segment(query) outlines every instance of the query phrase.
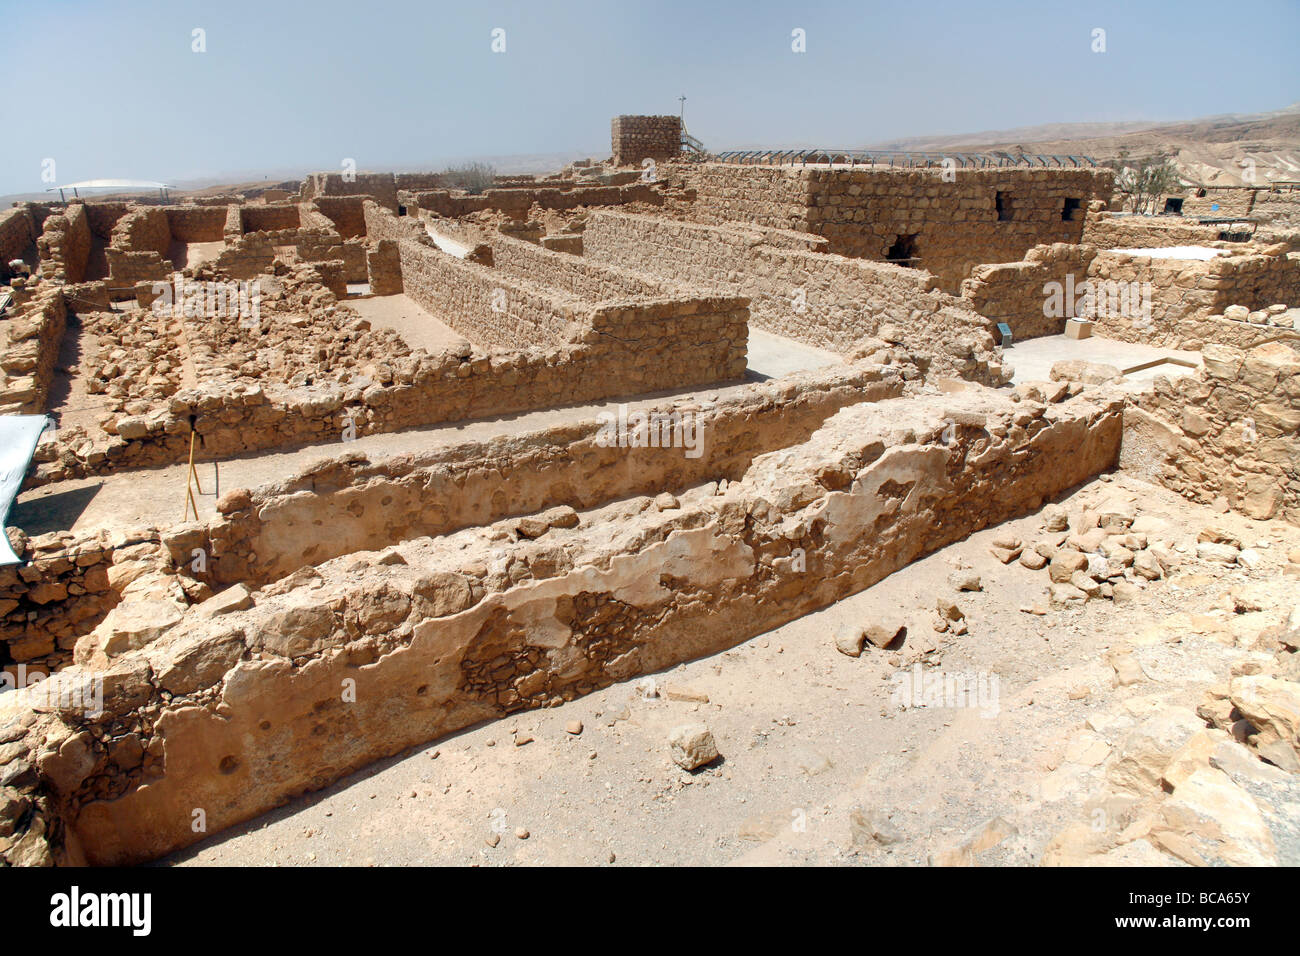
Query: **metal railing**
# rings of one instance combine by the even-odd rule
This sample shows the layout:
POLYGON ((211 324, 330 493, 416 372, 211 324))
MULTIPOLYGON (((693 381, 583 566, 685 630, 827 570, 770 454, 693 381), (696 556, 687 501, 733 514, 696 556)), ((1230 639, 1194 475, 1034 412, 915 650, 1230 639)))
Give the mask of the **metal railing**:
POLYGON ((1095 168, 1098 164, 1092 157, 1077 155, 1037 154, 992 151, 983 153, 952 152, 948 153, 919 151, 820 149, 792 150, 737 150, 721 152, 711 157, 712 161, 751 165, 809 165, 888 166, 892 168, 921 168, 942 166, 949 161, 962 169, 1019 167, 1034 168, 1095 168))

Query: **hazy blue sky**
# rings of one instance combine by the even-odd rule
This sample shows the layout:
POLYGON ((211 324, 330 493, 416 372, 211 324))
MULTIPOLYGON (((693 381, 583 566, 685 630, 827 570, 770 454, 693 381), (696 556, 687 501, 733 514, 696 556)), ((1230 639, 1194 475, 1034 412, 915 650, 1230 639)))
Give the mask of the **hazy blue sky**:
POLYGON ((457 157, 584 150, 608 156, 610 117, 618 113, 674 113, 684 92, 688 127, 712 148, 800 143, 848 146, 919 134, 975 131, 1051 122, 1190 118, 1207 114, 1272 110, 1300 100, 1300 1, 1225 4, 1220 0, 1065 2, 912 2, 709 2, 705 0, 463 2, 384 2, 380 0, 96 2, 0 0, 5 49, 0 65, 8 123, 0 161, 0 193, 41 190, 41 160, 55 158, 58 182, 111 176, 167 180, 300 166, 335 169, 349 156, 364 170, 426 165, 457 157), (191 53, 191 30, 205 28, 207 53, 191 53), (1091 30, 1107 30, 1107 53, 1091 52, 1091 30), (791 30, 806 30, 807 52, 791 52, 791 30), (506 53, 491 52, 491 30, 506 30, 506 53))

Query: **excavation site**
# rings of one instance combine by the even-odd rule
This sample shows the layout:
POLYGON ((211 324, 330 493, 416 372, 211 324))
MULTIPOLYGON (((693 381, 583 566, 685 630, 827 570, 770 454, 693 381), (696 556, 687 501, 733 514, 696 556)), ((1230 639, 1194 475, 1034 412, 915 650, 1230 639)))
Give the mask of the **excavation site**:
MULTIPOLYGON (((729 148, 691 108, 610 118, 582 98, 578 118, 609 151, 531 174, 477 164, 430 172, 343 167, 198 190, 142 181, 59 181, 0 210, 0 504, 0 863, 11 867, 614 866, 1254 867, 1300 865, 1300 176, 1278 163, 1232 184, 1195 166, 1144 190, 1133 183, 1153 165, 1061 143, 985 148, 729 148)), ((777 116, 751 139, 783 141, 777 116)))

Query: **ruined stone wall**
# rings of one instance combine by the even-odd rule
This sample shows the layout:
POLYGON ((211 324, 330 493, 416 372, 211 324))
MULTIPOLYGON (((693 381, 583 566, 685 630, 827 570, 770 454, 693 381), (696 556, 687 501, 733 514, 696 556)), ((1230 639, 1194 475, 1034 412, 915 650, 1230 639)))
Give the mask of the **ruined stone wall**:
POLYGON ((1152 258, 1101 252, 1093 261, 1088 278, 1121 284, 1150 283, 1151 314, 1149 323, 1141 314, 1098 314, 1095 319, 1095 334, 1117 340, 1178 347, 1205 341, 1202 337, 1209 328, 1202 323, 1236 305, 1252 310, 1266 309, 1269 305, 1300 303, 1300 254, 1285 254, 1282 247, 1275 246, 1238 255, 1220 256, 1206 261, 1152 258))
POLYGON ((215 242, 224 240, 224 230, 227 218, 228 208, 224 206, 175 205, 163 207, 167 221, 171 240, 186 243, 215 242))
POLYGON ((37 242, 42 276, 56 281, 80 282, 84 279, 91 246, 91 235, 84 204, 71 204, 62 213, 49 216, 45 221, 42 233, 37 242))
POLYGON ((149 251, 167 257, 172 240, 166 209, 160 207, 138 207, 119 219, 112 232, 112 247, 119 250, 139 252, 149 251))
POLYGON ((1182 215, 1194 217, 1214 217, 1249 216, 1254 208, 1257 190, 1249 187, 1206 187, 1202 189, 1193 189, 1186 194, 1182 207, 1182 215), (1197 194, 1204 191, 1204 197, 1197 194))
MULTIPOLYGON (((658 511, 647 498, 618 503, 588 515, 538 516, 517 539, 472 532, 405 543, 401 560, 366 563, 353 556, 328 563, 304 578, 211 613, 198 607, 152 643, 114 658, 103 673, 105 714, 93 716, 59 706, 34 720, 27 716, 28 690, 9 695, 0 730, 25 772, 10 774, 21 813, 2 851, 19 862, 130 863, 148 860, 195 841, 193 810, 204 808, 208 834, 220 831, 378 759, 485 719, 578 697, 602 686, 725 648, 863 589, 927 553, 1012 517, 1111 466, 1119 448, 1121 403, 1078 398, 1057 406, 1031 405, 982 392, 854 405, 837 413, 804 444, 758 458, 740 480, 682 492, 674 507, 658 511), (345 703, 338 692, 345 678, 355 681, 356 696, 345 703), (966 423, 944 439, 954 416, 966 423)), ((61 682, 86 679, 80 666, 63 672, 61 682)))
POLYGON ((363 237, 367 234, 363 206, 366 197, 349 197, 319 196, 314 201, 315 205, 332 223, 335 230, 345 239, 363 237))
POLYGON ((223 239, 228 243, 239 240, 243 234, 241 206, 236 203, 226 207, 226 217, 223 229, 223 239))
POLYGON ((401 293, 403 289, 399 246, 395 240, 385 239, 375 243, 373 248, 367 250, 367 279, 371 292, 376 295, 388 295, 401 293))
POLYGON ((1088 270, 1096 253, 1095 248, 1085 245, 1054 244, 1049 246, 1036 246, 1019 262, 981 265, 974 268, 971 277, 962 282, 962 297, 973 309, 992 323, 1005 322, 1011 327, 1014 341, 1062 333, 1067 319, 1072 313, 1050 316, 1047 308, 1048 294, 1044 287, 1053 282, 1060 283, 1064 289, 1067 276, 1073 276, 1073 282, 1080 286, 1088 279, 1088 270))
POLYGON ((679 116, 665 115, 620 115, 611 119, 611 148, 614 166, 640 165, 643 159, 650 158, 656 161, 665 161, 677 157, 681 151, 681 120, 679 116))
POLYGON ((357 173, 350 177, 350 181, 345 180, 342 173, 317 172, 310 175, 303 182, 299 199, 310 201, 322 196, 368 196, 391 211, 396 212, 398 208, 396 179, 392 173, 357 173))
POLYGON ((241 225, 244 233, 265 232, 278 232, 297 229, 301 224, 298 204, 287 204, 283 205, 245 205, 240 207, 241 225))
POLYGON ((95 201, 84 204, 89 227, 93 236, 106 240, 111 240, 114 228, 123 217, 135 207, 131 202, 95 201))
POLYGON ((432 314, 436 315, 471 341, 484 347, 507 348, 525 346, 555 347, 572 339, 586 304, 575 296, 552 291, 474 263, 466 262, 408 240, 399 240, 399 251, 404 292, 432 314))
POLYGON ((393 175, 395 187, 399 190, 419 190, 439 188, 443 182, 443 176, 439 173, 399 173, 393 175))
POLYGON ((487 210, 501 211, 515 218, 524 218, 535 203, 548 210, 567 210, 581 207, 621 205, 631 203, 657 203, 662 201, 651 183, 639 183, 625 185, 557 187, 542 185, 505 189, 489 189, 478 195, 460 194, 445 189, 405 192, 400 196, 410 215, 422 209, 447 218, 456 218, 487 210))
POLYGON ((1162 248, 1190 245, 1207 245, 1218 241, 1220 230, 1214 226, 1204 226, 1191 221, 1169 216, 1146 216, 1127 214, 1102 213, 1087 218, 1082 241, 1101 250, 1121 248, 1162 248))
POLYGON ((317 228, 336 232, 333 221, 322 213, 314 202, 298 203, 298 225, 304 228, 317 228))
MULTIPOLYGON (((701 409, 692 427, 698 453, 600 444, 600 423, 589 419, 521 435, 377 462, 356 455, 319 463, 294 478, 224 499, 221 516, 204 526, 192 523, 163 536, 180 571, 186 570, 194 547, 202 548, 211 558, 202 579, 217 587, 240 582, 261 587, 302 568, 356 551, 380 550, 392 541, 443 534, 558 505, 588 508, 635 495, 648 495, 718 479, 739 480, 757 455, 806 440, 828 417, 847 405, 899 396, 904 388, 901 369, 865 363, 799 375, 799 389, 763 384, 748 385, 742 393, 701 409)), ((665 405, 649 413, 669 420, 674 407, 665 405)))
POLYGON ((763 167, 708 163, 688 166, 682 178, 696 193, 695 207, 702 216, 806 231, 829 238, 831 253, 877 260, 907 255, 910 265, 934 273, 943 288, 954 294, 975 265, 1020 260, 1034 244, 1080 243, 1090 201, 1109 197, 1113 180, 1108 169, 957 169, 952 182, 942 181, 942 170, 847 169, 823 167, 763 167))
POLYGON ((1256 194, 1253 210, 1255 216, 1277 225, 1294 227, 1300 226, 1300 190, 1262 190, 1256 194))
POLYGON ((677 290, 672 283, 643 274, 639 274, 604 263, 598 263, 578 257, 548 250, 527 242, 498 234, 490 237, 493 268, 500 273, 528 281, 535 281, 577 297, 594 301, 641 296, 660 296, 677 290))
POLYGON ((869 336, 900 343, 913 352, 933 355, 932 372, 985 380, 995 359, 987 322, 958 299, 937 290, 934 278, 920 271, 803 250, 798 235, 746 228, 714 226, 597 210, 591 214, 583 234, 584 257, 633 269, 674 281, 691 282, 749 297, 751 321, 755 327, 834 351, 847 352, 869 336))
POLYGON ((392 239, 409 239, 419 242, 427 242, 424 224, 416 215, 400 216, 388 214, 383 207, 372 201, 363 201, 362 206, 367 240, 392 239))
POLYGON ((812 186, 805 172, 791 167, 741 166, 706 163, 674 166, 670 174, 671 182, 679 180, 696 195, 691 212, 702 220, 718 223, 733 222, 812 233, 809 211, 812 201, 812 186))
POLYGON ((21 534, 15 550, 24 564, 0 567, 0 668, 11 672, 18 663, 46 674, 70 664, 76 640, 91 631, 117 602, 117 594, 111 589, 109 574, 114 548, 108 532, 74 535, 69 532, 56 532, 31 538, 21 534))
MULTIPOLYGON (((738 380, 745 374, 746 312, 744 299, 696 295, 594 304, 573 298, 576 339, 544 348, 521 345, 488 353, 470 346, 429 355, 421 350, 375 364, 371 373, 340 382, 316 375, 316 385, 215 381, 177 392, 147 414, 129 416, 129 432, 118 419, 113 431, 65 441, 28 479, 28 487, 68 478, 185 461, 191 420, 201 437, 200 460, 212 460, 265 449, 338 441, 349 429, 360 435, 592 401, 691 385, 738 380)), ((480 265, 476 274, 454 274, 445 265, 466 265, 426 247, 449 289, 459 289, 470 299, 511 284, 480 265)), ((336 309, 335 297, 322 288, 299 306, 303 311, 336 309)), ((529 292, 539 309, 545 306, 555 315, 558 293, 529 292)), ((195 362, 205 361, 203 354, 226 355, 195 341, 195 362)), ((405 276, 420 275, 420 270, 403 269, 405 276)))
POLYGON ((36 414, 45 410, 59 350, 66 327, 67 308, 62 290, 43 282, 30 297, 26 288, 20 294, 20 305, 2 320, 4 334, 0 354, 0 414, 36 414))
POLYGON ((1203 351, 1204 368, 1194 374, 1173 379, 1157 378, 1152 389, 1133 396, 1136 408, 1126 412, 1123 465, 1145 479, 1159 483, 1191 499, 1209 503, 1218 501, 1258 521, 1278 517, 1300 525, 1300 355, 1282 343, 1271 343, 1246 352, 1221 345, 1206 345, 1203 351))
MULTIPOLYGON (((246 233, 235 242, 230 242, 212 263, 211 268, 236 279, 250 279, 267 270, 278 255, 287 255, 305 262, 316 263, 338 260, 346 260, 344 244, 338 234, 329 229, 315 228, 293 228, 282 230, 246 233)), ((359 247, 359 271, 364 282, 365 271, 364 247, 359 247)), ((350 265, 357 271, 357 255, 354 251, 350 265)))
POLYGON ((172 240, 167 214, 164 208, 157 206, 133 206, 127 214, 121 217, 113 228, 111 242, 105 252, 109 269, 109 274, 115 285, 131 288, 140 281, 164 280, 174 268, 168 257, 172 240))
POLYGON ((0 282, 7 282, 13 274, 7 266, 11 260, 24 258, 36 242, 39 232, 35 218, 30 210, 22 205, 0 211, 0 282))

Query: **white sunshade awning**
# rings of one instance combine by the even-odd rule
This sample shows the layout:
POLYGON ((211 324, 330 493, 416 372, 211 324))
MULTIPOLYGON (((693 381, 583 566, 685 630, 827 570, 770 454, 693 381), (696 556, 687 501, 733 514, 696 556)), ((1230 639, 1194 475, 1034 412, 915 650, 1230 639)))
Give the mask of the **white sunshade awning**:
MULTIPOLYGON (((47 415, 0 415, 0 528, 7 519, 31 462, 38 441, 48 422, 47 415)), ((20 557, 15 554, 6 535, 0 533, 0 566, 22 563, 20 557)))
POLYGON ((47 187, 46 192, 74 189, 101 189, 105 188, 124 189, 168 189, 172 188, 169 184, 158 182, 121 179, 94 179, 80 182, 47 187))

